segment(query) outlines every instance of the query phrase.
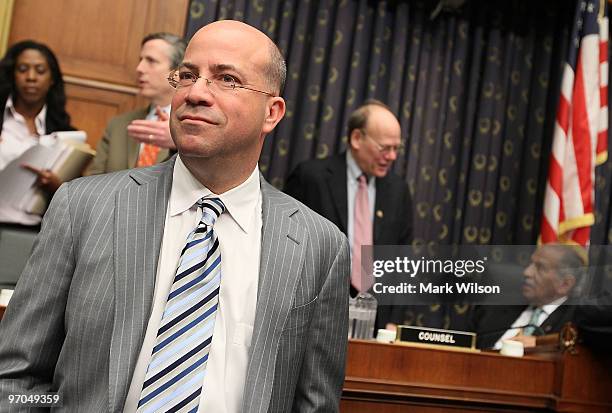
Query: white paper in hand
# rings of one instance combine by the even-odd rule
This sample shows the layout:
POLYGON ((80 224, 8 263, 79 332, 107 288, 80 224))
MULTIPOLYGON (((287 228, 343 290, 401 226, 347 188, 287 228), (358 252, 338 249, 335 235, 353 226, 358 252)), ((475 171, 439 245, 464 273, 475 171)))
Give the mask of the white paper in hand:
POLYGON ((14 222, 26 224, 35 224, 40 222, 40 217, 34 217, 24 212, 25 205, 29 204, 35 195, 35 183, 37 179, 37 175, 21 166, 24 164, 28 164, 40 169, 48 169, 55 163, 62 152, 62 145, 56 145, 49 146, 39 145, 35 145, 26 151, 18 158, 9 163, 0 173, 0 217, 0 221, 5 222, 14 222))

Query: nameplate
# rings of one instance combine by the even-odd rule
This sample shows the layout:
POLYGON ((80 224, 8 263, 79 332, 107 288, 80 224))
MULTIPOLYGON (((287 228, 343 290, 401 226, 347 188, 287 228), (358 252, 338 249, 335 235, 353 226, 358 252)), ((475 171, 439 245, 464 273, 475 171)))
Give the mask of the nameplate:
POLYGON ((410 343, 420 345, 450 347, 460 349, 475 349, 476 339, 476 334, 468 332, 411 326, 399 325, 397 332, 397 337, 396 341, 403 343, 410 343))

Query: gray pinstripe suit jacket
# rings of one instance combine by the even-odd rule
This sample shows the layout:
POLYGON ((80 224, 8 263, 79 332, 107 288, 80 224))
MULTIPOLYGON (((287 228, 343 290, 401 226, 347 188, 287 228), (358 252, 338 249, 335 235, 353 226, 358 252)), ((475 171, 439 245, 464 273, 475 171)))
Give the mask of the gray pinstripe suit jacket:
MULTIPOLYGON (((9 393, 60 391, 66 412, 116 412, 122 410, 151 310, 157 262, 175 158, 157 166, 79 179, 63 185, 56 194, 44 219, 41 232, 0 327, 0 399, 4 404, 9 393)), ((263 213, 262 244, 257 307, 244 396, 244 412, 336 412, 343 382, 347 335, 347 309, 349 261, 347 239, 335 226, 292 198, 276 190, 262 179, 263 213)))

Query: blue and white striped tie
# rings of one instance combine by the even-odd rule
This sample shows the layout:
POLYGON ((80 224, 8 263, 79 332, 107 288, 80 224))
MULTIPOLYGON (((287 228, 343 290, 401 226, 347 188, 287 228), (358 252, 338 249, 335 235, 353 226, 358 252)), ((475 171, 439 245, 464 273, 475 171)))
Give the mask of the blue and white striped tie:
POLYGON ((138 412, 197 412, 214 328, 221 277, 221 257, 218 239, 213 229, 214 222, 226 209, 220 198, 203 198, 198 201, 198 205, 202 210, 202 217, 198 225, 190 234, 181 255, 175 277, 161 321, 138 405, 138 412))

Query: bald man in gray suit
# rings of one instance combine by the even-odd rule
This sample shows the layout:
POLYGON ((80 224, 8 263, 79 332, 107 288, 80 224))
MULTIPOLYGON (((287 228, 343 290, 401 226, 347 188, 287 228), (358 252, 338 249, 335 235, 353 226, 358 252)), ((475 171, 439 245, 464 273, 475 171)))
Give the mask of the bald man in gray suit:
POLYGON ((0 411, 28 411, 24 404, 9 403, 9 395, 55 393, 61 396, 62 412, 168 411, 191 403, 200 411, 229 412, 337 412, 344 375, 347 333, 349 259, 347 239, 335 226, 294 199, 272 188, 256 170, 265 135, 272 131, 285 114, 285 101, 279 96, 287 70, 279 51, 267 36, 242 22, 222 21, 205 26, 193 36, 179 71, 170 77, 177 90, 172 102, 171 131, 180 155, 153 167, 79 179, 63 185, 55 196, 44 219, 41 233, 0 326, 0 411), (145 379, 160 321, 174 274, 164 271, 179 260, 174 241, 187 235, 179 230, 198 213, 198 205, 186 205, 182 210, 176 206, 186 201, 176 195, 191 192, 217 197, 227 206, 214 225, 221 251, 221 279, 218 309, 204 378, 195 397, 161 407, 143 402, 145 379), (251 200, 236 196, 242 193, 254 194, 251 200), (256 257, 255 266, 246 265, 256 257))

